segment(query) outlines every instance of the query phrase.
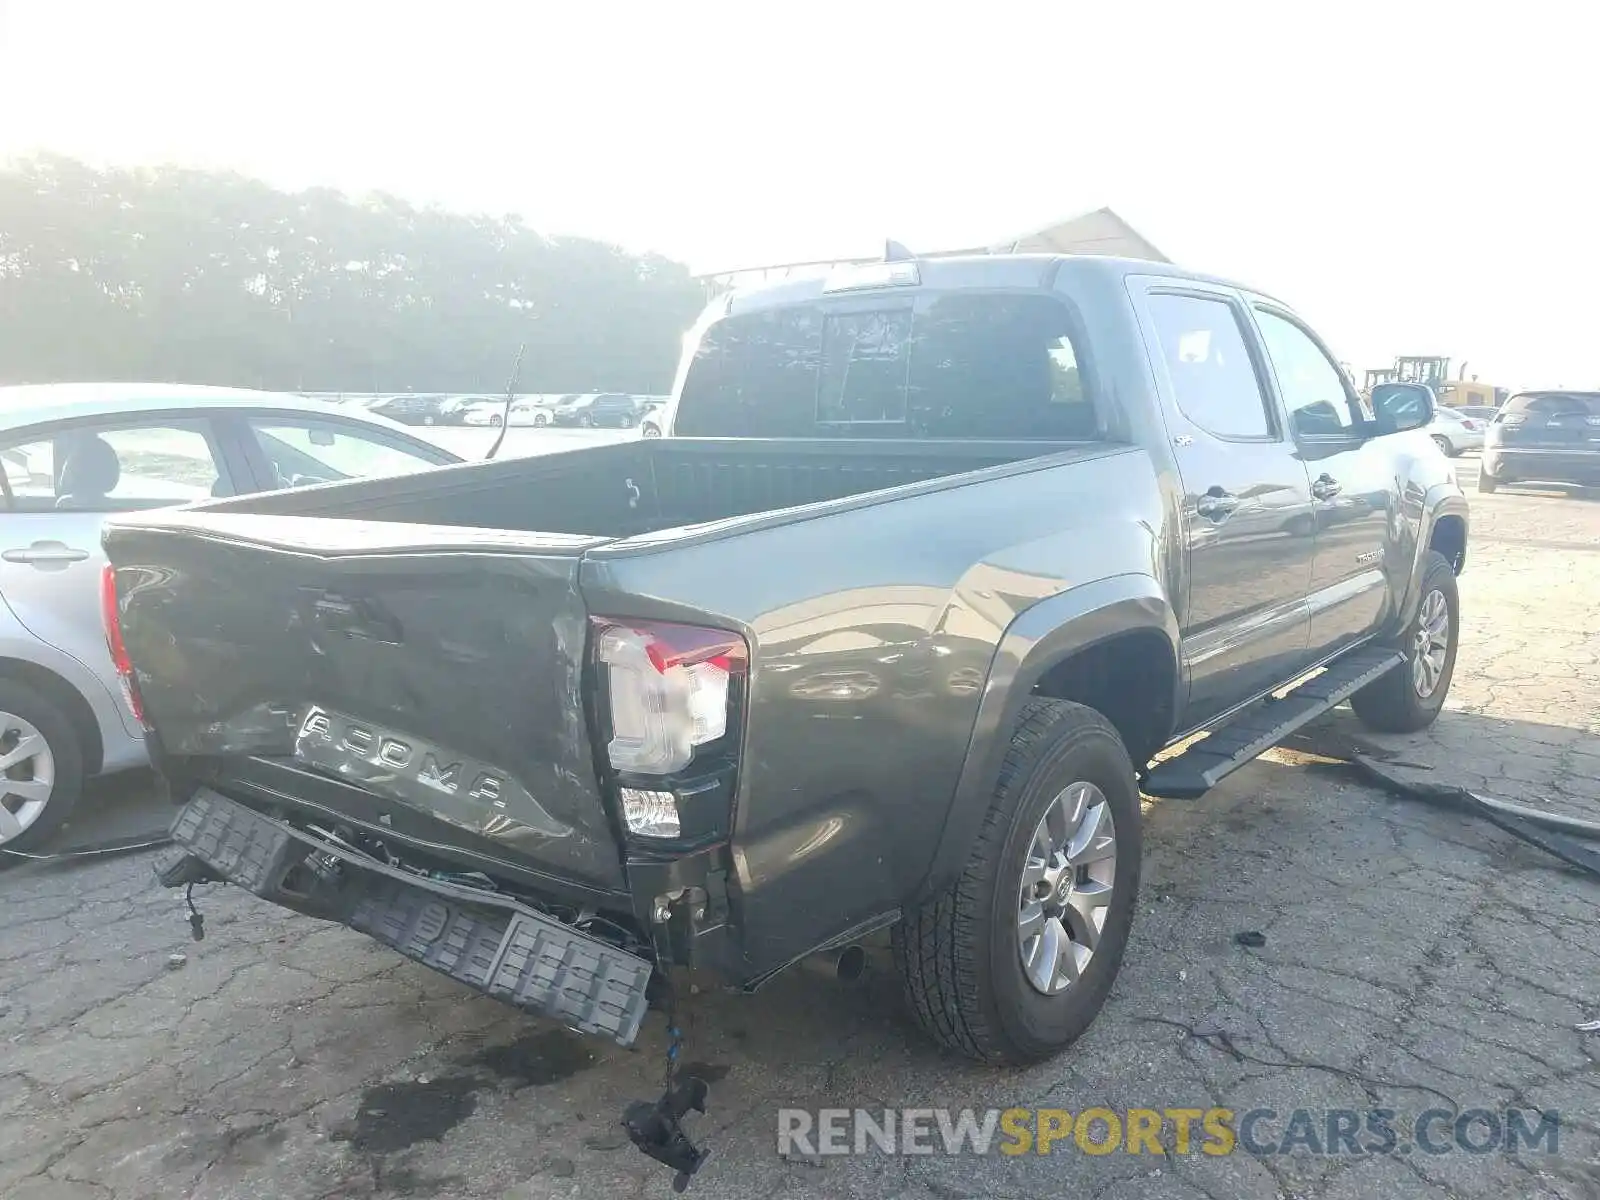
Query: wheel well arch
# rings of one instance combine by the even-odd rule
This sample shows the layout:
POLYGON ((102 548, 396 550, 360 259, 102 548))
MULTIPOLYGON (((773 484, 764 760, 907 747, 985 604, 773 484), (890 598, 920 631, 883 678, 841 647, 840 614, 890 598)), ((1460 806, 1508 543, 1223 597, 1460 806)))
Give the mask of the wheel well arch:
POLYGON ((103 764, 104 748, 98 722, 89 703, 71 683, 46 667, 22 659, 0 658, 0 679, 12 680, 32 688, 62 711, 79 737, 82 747, 84 770, 87 775, 99 774, 103 764))
POLYGON ((1160 629, 1145 627, 1121 632, 1075 649, 1048 666, 1033 686, 1032 693, 1043 698, 1074 701, 1099 711, 1119 733, 1137 770, 1165 745, 1177 723, 1176 703, 1178 676, 1177 655, 1169 638, 1160 629))
POLYGON ((1438 552, 1446 558, 1456 575, 1462 574, 1465 565, 1467 532, 1465 518, 1455 514, 1444 514, 1436 520, 1430 533, 1429 548, 1438 552))

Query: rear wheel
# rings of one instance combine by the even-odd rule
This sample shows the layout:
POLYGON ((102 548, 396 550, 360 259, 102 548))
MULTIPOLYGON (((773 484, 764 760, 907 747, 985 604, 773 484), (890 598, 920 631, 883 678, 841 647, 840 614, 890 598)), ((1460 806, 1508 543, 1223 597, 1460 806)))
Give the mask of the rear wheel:
POLYGON ((892 943, 911 1009, 922 1028, 939 1043, 985 1063, 1016 1065, 1039 1061, 1060 1052, 1088 1028, 1108 997, 1131 931, 1140 864, 1140 806, 1134 768, 1117 733, 1098 712, 1071 702, 1036 700, 1026 706, 1009 749, 994 798, 967 863, 956 883, 895 926, 892 943))
POLYGON ((1432 435, 1432 439, 1442 452, 1448 457, 1454 457, 1457 453, 1449 439, 1442 435, 1432 435))
POLYGON ((1351 698, 1352 709, 1365 725, 1379 732, 1402 733, 1415 732, 1432 724, 1442 707, 1452 680, 1459 637, 1459 603, 1456 577, 1447 558, 1436 551, 1430 551, 1425 565, 1418 611, 1400 639, 1399 647, 1407 653, 1407 662, 1379 678, 1351 698))
POLYGON ((0 850, 27 851, 57 831, 68 820, 82 792, 84 776, 81 741, 70 720, 59 709, 27 687, 12 681, 0 681, 0 850))
POLYGON ((536 413, 533 418, 532 424, 536 427, 543 427, 549 425, 550 420, 547 414, 543 413, 536 413))

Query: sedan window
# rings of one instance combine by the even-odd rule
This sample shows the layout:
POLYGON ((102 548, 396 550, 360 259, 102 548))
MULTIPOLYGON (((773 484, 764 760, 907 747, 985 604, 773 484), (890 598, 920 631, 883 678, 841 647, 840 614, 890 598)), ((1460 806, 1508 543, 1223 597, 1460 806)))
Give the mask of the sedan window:
POLYGON ((45 432, 36 431, 0 450, 13 511, 73 510, 118 512, 171 505, 233 494, 204 422, 169 421, 142 425, 78 425, 45 432))
POLYGON ((246 421, 281 488, 373 476, 404 474, 461 460, 444 450, 395 437, 381 430, 367 429, 352 423, 286 414, 251 418, 246 421))

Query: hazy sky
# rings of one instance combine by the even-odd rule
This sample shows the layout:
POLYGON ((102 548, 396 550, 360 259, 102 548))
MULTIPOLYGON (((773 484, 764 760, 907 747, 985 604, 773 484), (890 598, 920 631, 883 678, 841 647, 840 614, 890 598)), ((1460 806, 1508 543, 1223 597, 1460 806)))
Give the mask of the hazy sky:
POLYGON ((321 184, 461 208, 521 212, 534 227, 662 251, 701 269, 870 251, 887 236, 927 249, 995 240, 1109 204, 1175 260, 1272 290, 1297 306, 1358 370, 1400 353, 1448 354, 1491 383, 1600 387, 1600 171, 1600 73, 1595 67, 1596 17, 1532 3, 1486 5, 1480 17, 1458 4, 1024 3, 903 4, 896 0, 563 4, 333 0, 0 0, 0 156, 44 147, 95 161, 232 167, 286 187, 321 184))

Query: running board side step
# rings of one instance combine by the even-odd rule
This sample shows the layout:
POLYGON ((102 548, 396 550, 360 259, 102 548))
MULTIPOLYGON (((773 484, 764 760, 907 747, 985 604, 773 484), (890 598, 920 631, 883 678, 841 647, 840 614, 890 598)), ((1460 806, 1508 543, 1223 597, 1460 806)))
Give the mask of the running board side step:
POLYGON ((1146 776, 1140 790, 1149 796, 1172 799, 1198 799, 1220 781, 1375 680, 1408 661, 1403 653, 1390 650, 1359 650, 1339 659, 1280 697, 1270 696, 1251 704, 1177 756, 1156 765, 1146 776))

